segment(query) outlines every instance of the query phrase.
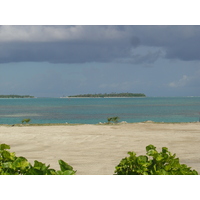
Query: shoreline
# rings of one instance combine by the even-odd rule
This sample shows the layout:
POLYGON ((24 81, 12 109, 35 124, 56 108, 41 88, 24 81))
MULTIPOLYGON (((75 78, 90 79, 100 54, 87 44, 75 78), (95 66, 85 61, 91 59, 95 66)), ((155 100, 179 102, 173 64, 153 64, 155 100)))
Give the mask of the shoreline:
POLYGON ((124 121, 116 123, 100 122, 96 124, 73 123, 52 123, 36 124, 37 123, 33 124, 29 123, 31 124, 0 124, 0 126, 13 127, 15 126, 16 127, 39 126, 75 126, 84 125, 88 125, 105 126, 103 125, 107 126, 111 125, 115 126, 119 126, 125 124, 152 124, 150 123, 155 124, 194 124, 192 123, 196 124, 200 123, 199 121, 193 122, 156 122, 152 121, 136 122, 126 122, 124 121))
POLYGON ((25 156, 31 164, 36 160, 50 165, 50 168, 59 169, 58 160, 61 159, 71 165, 77 171, 77 175, 110 175, 114 174, 115 166, 118 165, 121 159, 128 156, 127 151, 134 151, 138 155, 146 155, 145 147, 152 143, 160 153, 162 147, 167 147, 171 153, 175 154, 180 160, 180 164, 185 164, 194 169, 200 174, 200 156, 199 152, 200 148, 200 123, 195 122, 179 123, 157 123, 148 121, 150 122, 145 122, 121 124, 106 124, 101 125, 95 124, 77 124, 37 125, 8 126, 0 125, 0 143, 5 143, 11 146, 10 152, 15 152, 17 156, 25 156))
POLYGON ((36 124, 38 123, 32 124, 33 123, 25 124, 0 124, 0 126, 5 126, 12 127, 14 126, 19 127, 36 126, 68 126, 72 125, 70 126, 87 125, 96 125, 100 126, 107 125, 112 125, 117 126, 125 124, 148 124, 146 123, 151 124, 149 123, 156 124, 191 124, 195 123, 193 124, 199 123, 200 125, 200 122, 199 121, 191 122, 156 122, 152 121, 148 120, 150 121, 136 122, 128 122, 124 121, 116 123, 100 122, 96 124, 92 124, 78 123, 46 123, 36 124))

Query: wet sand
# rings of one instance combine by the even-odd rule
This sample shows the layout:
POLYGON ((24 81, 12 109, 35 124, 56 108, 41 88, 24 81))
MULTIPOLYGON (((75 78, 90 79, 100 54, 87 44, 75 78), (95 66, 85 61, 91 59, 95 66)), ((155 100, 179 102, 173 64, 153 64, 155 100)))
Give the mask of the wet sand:
POLYGON ((196 170, 197 170, 200 175, 200 123, 177 123, 173 124, 163 123, 153 123, 139 123, 110 125, 70 125, 48 126, 21 126, 23 127, 0 126, 0 144, 5 143, 11 146, 10 152, 16 152, 16 156, 24 156, 32 163, 36 160, 49 164, 50 164, 51 168, 59 169, 58 160, 61 159, 70 164, 77 171, 77 175, 114 175, 115 167, 124 157, 128 156, 127 151, 135 151, 139 155, 145 155, 146 152, 145 147, 150 144, 156 145, 158 151, 161 151, 161 147, 168 147, 169 151, 176 154, 180 159, 180 164, 186 164, 196 170))

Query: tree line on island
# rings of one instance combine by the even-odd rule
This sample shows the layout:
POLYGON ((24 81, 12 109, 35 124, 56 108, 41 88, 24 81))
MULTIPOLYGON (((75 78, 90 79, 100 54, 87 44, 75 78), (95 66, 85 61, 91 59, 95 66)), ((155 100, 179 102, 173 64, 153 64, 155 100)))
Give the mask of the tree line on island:
POLYGON ((114 93, 106 94, 108 93, 100 94, 102 93, 98 94, 84 94, 69 96, 67 97, 91 97, 95 98, 100 97, 100 98, 109 97, 146 97, 146 95, 142 93, 130 93, 126 92, 128 93, 114 93))
POLYGON ((0 98, 34 98, 34 96, 26 95, 0 95, 0 98))

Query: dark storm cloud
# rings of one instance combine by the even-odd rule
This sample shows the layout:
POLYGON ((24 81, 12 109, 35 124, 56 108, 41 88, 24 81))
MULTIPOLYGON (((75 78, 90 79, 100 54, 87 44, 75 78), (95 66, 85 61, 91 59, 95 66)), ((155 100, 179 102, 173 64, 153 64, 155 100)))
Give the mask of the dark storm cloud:
POLYGON ((162 56, 160 52, 161 50, 165 52, 165 58, 169 59, 192 60, 200 60, 200 26, 2 26, 0 29, 0 63, 15 62, 25 62, 23 61, 39 62, 44 61, 54 63, 74 63, 97 62, 108 62, 121 60, 136 64, 145 63, 152 63, 162 56), (152 48, 156 47, 158 49, 145 54, 140 52, 138 53, 131 54, 132 50, 137 53, 137 49, 142 46, 143 47, 152 48))
POLYGON ((171 59, 178 59, 186 61, 199 60, 200 60, 200 26, 136 26, 135 29, 132 26, 132 31, 139 35, 142 42, 142 45, 147 46, 149 46, 160 47, 164 49, 166 53, 166 58, 171 59))
POLYGON ((170 46, 166 48, 166 58, 175 58, 186 61, 195 60, 200 60, 200 36, 199 38, 197 37, 198 38, 187 39, 183 41, 177 42, 173 45, 170 46))
POLYGON ((135 47, 139 46, 140 45, 140 41, 139 37, 133 36, 132 36, 130 40, 132 46, 135 47))
POLYGON ((5 27, 0 34, 0 63, 30 61, 36 62, 45 61, 53 63, 73 63, 96 62, 109 62, 116 58, 124 57, 129 53, 131 46, 129 39, 125 37, 126 33, 120 28, 116 26, 46 26, 23 26, 17 27, 13 26, 11 27, 5 27), (6 33, 12 33, 8 37, 6 33), (13 32, 18 33, 17 36, 13 32))
POLYGON ((25 61, 38 62, 47 61, 53 63, 73 63, 96 62, 111 62, 114 58, 119 57, 127 56, 128 52, 125 48, 119 48, 114 44, 110 44, 112 45, 106 44, 102 45, 102 44, 95 45, 87 43, 76 43, 58 42, 53 43, 19 43, 10 45, 3 45, 4 56, 0 55, 0 63, 13 62, 20 62, 25 61))

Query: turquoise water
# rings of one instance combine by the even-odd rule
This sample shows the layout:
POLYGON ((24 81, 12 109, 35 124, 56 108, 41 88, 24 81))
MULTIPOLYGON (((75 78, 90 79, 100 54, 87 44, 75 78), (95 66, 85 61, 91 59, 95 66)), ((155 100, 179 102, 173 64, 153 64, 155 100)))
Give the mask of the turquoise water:
POLYGON ((47 98, 25 99, 0 99, 0 124, 12 124, 21 123, 21 120, 25 118, 30 118, 32 123, 77 123, 96 124, 100 122, 106 122, 108 117, 112 117, 116 116, 120 117, 120 121, 135 122, 140 122, 149 120, 157 122, 194 122, 199 121, 200 113, 200 97, 169 97, 171 98, 163 97, 149 97, 145 98, 85 98, 87 99, 79 98, 47 98))

